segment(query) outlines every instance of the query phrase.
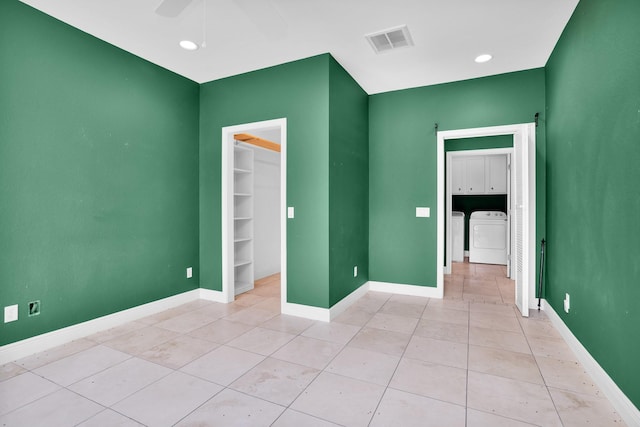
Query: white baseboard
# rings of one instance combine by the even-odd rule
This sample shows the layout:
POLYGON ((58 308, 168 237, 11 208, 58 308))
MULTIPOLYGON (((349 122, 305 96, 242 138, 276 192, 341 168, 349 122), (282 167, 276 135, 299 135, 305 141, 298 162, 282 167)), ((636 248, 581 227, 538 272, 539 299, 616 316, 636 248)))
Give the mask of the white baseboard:
POLYGON ((432 287, 412 285, 383 282, 369 281, 369 290, 383 292, 405 295, 435 298, 442 298, 441 291, 436 287, 432 287))
POLYGON ((222 303, 228 303, 223 293, 224 292, 207 289, 201 288, 197 290, 199 290, 199 298, 205 300, 222 303))
POLYGON ((331 320, 330 313, 330 309, 292 303, 286 302, 281 304, 281 312, 282 314, 306 318, 308 319, 321 321, 328 322, 331 320))
POLYGON ((201 288, 162 299, 111 314, 36 336, 0 347, 0 365, 73 341, 107 329, 115 327, 195 300, 199 299, 201 288))
POLYGON ((543 299, 541 306, 555 327, 568 345, 572 350, 584 368, 620 415, 627 425, 632 426, 640 426, 640 411, 628 398, 606 372, 579 341, 547 301, 543 299))
POLYGON ((349 294, 329 309, 285 302, 281 306, 281 313, 320 321, 329 322, 337 317, 345 311, 349 307, 364 295, 366 294, 369 289, 369 282, 365 282, 365 283, 349 294))
POLYGON ((330 320, 333 320, 341 314, 348 308, 363 296, 369 291, 369 282, 366 282, 349 294, 337 303, 330 308, 330 320))

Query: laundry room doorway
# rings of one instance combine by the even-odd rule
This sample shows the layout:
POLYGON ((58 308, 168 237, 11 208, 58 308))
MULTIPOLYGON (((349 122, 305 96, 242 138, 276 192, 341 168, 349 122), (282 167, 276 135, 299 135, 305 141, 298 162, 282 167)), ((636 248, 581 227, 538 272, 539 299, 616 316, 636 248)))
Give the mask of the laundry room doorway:
POLYGON ((507 273, 515 282, 514 302, 524 317, 528 316, 530 305, 535 299, 535 123, 437 132, 438 168, 438 214, 438 263, 443 267, 439 270, 437 284, 440 294, 444 296, 444 275, 452 273, 452 222, 454 183, 456 192, 473 196, 495 192, 491 187, 490 176, 485 175, 484 165, 489 161, 489 156, 493 156, 497 159, 505 155, 509 165, 510 177, 506 182, 508 192, 506 211, 508 223, 507 228, 507 273), (449 153, 445 157, 445 141, 469 138, 509 135, 513 137, 513 148, 486 150, 475 158, 471 155, 449 153), (481 186, 463 188, 464 177, 454 175, 453 170, 463 170, 466 175, 477 175, 472 182, 482 182, 481 186), (461 167, 453 168, 454 160, 467 162, 461 167))
POLYGON ((286 163, 286 118, 222 127, 222 172, 221 176, 222 210, 222 291, 224 300, 229 303, 245 292, 271 297, 280 296, 280 308, 286 299, 286 163), (262 293, 257 287, 263 287, 262 293))

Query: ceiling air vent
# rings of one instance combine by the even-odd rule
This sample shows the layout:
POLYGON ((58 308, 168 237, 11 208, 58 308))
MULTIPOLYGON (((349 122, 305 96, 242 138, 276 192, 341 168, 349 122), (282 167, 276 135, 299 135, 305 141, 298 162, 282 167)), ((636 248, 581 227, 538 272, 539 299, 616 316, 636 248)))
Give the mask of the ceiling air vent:
POLYGON ((365 35, 365 37, 369 42, 376 53, 380 53, 389 51, 404 47, 412 46, 413 42, 407 26, 401 26, 365 35))

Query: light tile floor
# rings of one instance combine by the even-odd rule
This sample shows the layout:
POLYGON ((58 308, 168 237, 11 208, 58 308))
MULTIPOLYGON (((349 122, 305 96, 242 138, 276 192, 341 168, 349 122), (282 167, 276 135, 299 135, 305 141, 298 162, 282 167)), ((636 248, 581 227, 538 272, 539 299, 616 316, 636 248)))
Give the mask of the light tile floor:
POLYGON ((444 300, 369 292, 330 324, 279 314, 279 276, 260 281, 255 289, 227 305, 199 300, 0 367, 0 426, 296 426, 539 426, 624 425, 617 413, 592 382, 543 313, 533 312, 530 318, 519 317, 513 307, 513 283, 504 278, 504 267, 459 263, 446 280, 444 300))

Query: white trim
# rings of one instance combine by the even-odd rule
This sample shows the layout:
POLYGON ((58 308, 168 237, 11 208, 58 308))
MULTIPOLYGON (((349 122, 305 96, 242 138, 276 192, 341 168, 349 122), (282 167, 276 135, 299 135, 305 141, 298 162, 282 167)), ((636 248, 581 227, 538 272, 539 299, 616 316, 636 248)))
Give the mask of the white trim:
POLYGON ((353 291, 330 308, 330 319, 333 320, 341 314, 348 308, 367 293, 370 289, 369 282, 366 282, 353 291))
POLYGON ((385 282, 369 281, 369 290, 374 291, 413 296, 435 298, 441 299, 443 296, 440 291, 444 288, 422 286, 403 284, 385 282))
POLYGON ((281 197, 280 204, 280 213, 281 221, 280 228, 281 230, 280 243, 281 255, 280 253, 281 265, 281 310, 287 302, 287 222, 288 218, 287 195, 287 119, 283 118, 278 120, 280 127, 280 143, 281 147, 280 158, 280 193, 281 197))
POLYGON ((640 426, 640 411, 629 399, 575 336, 547 301, 543 299, 541 304, 543 309, 555 327, 576 356, 586 371, 594 381, 598 387, 610 401, 614 408, 620 415, 627 425, 632 426, 640 426))
POLYGON ((293 303, 286 302, 281 305, 281 314, 295 316, 315 320, 326 322, 330 322, 330 311, 329 309, 293 303))
POLYGON ((293 303, 283 303, 281 311, 283 314, 306 318, 320 321, 329 322, 337 317, 369 291, 369 282, 366 282, 330 308, 329 309, 293 303))
POLYGON ((222 235, 222 292, 223 302, 231 302, 235 300, 233 258, 233 221, 232 217, 233 205, 233 196, 229 190, 233 175, 233 152, 232 148, 234 141, 234 133, 248 133, 261 129, 278 127, 280 131, 280 165, 281 175, 280 179, 281 193, 280 208, 281 222, 281 310, 283 312, 287 299, 287 247, 286 198, 287 130, 287 118, 275 119, 224 127, 222 129, 221 181, 222 235))
POLYGON ((119 326, 123 324, 143 318, 192 301, 199 299, 201 288, 190 291, 155 301, 70 326, 6 345, 0 347, 0 365, 76 340, 104 330, 119 326))
POLYGON ((199 288, 199 298, 205 300, 222 303, 228 303, 225 296, 222 291, 217 291, 203 288, 199 288))

